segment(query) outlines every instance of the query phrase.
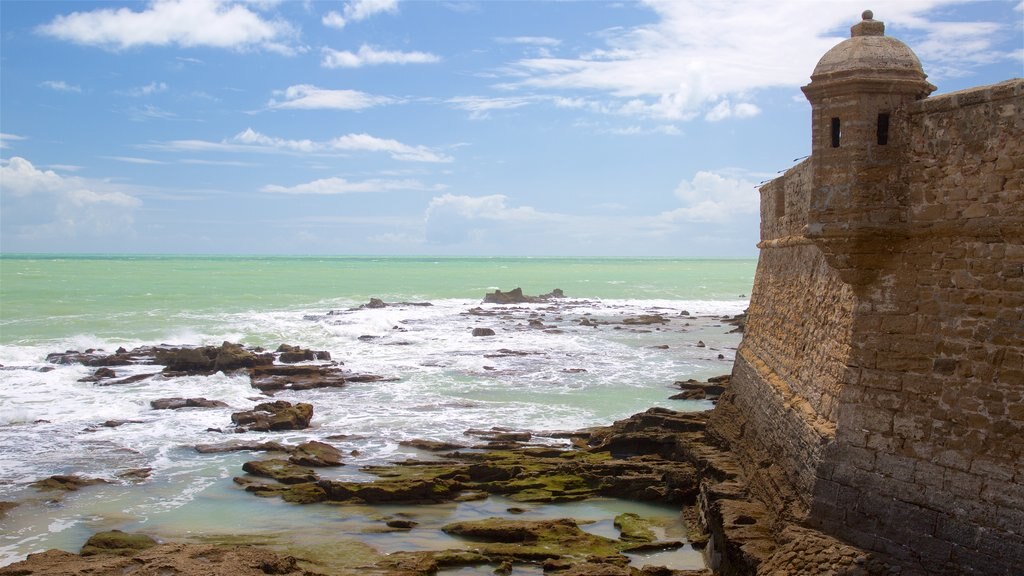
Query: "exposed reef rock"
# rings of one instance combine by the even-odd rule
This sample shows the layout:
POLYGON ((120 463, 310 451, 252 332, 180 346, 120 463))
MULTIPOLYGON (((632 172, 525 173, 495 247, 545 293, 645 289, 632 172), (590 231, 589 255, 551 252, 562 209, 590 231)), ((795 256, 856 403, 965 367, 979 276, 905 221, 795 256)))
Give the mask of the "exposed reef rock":
POLYGON ((174 398, 167 398, 157 399, 150 402, 151 407, 156 410, 175 410, 185 408, 219 408, 228 406, 225 402, 203 398, 184 398, 176 397, 174 398))
POLYGON ((250 576, 316 576, 316 573, 301 569, 294 557, 280 555, 265 549, 248 546, 225 546, 190 544, 162 544, 139 550, 129 556, 105 553, 86 556, 84 548, 82 555, 56 550, 30 555, 26 560, 0 568, 0 576, 68 576, 72 575, 109 576, 121 576, 125 574, 136 576, 209 576, 213 575, 250 576))
POLYGON ((719 398, 726 390, 730 380, 730 374, 709 378, 707 382, 702 382, 691 379, 684 381, 678 381, 673 384, 683 391, 670 397, 670 399, 681 400, 709 400, 713 402, 717 402, 719 398))
POLYGON ((510 304, 533 303, 547 302, 553 299, 564 298, 564 292, 560 289, 556 288, 550 293, 537 296, 532 296, 524 295, 522 289, 518 287, 505 293, 500 290, 495 290, 495 292, 486 294, 484 298, 484 303, 499 304, 505 305, 510 304))
POLYGON ((130 556, 140 551, 156 546, 158 542, 152 538, 143 534, 126 533, 118 530, 114 530, 95 534, 89 538, 79 553, 84 557, 100 555, 130 556))
POLYGON ((48 478, 34 482, 30 485, 41 491, 76 491, 84 487, 93 485, 109 483, 107 480, 96 478, 88 478, 77 475, 55 475, 48 478))
POLYGON ((251 410, 236 412, 231 415, 231 420, 240 430, 265 432, 270 431, 295 430, 303 429, 308 427, 313 414, 313 405, 306 403, 293 404, 289 402, 279 400, 277 401, 258 404, 251 410))

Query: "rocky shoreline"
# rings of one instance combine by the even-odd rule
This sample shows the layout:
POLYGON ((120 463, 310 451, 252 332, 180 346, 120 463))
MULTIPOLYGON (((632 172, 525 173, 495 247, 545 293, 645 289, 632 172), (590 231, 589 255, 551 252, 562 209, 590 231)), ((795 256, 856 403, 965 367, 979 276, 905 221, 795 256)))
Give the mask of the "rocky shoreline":
MULTIPOLYGON (((712 571, 631 566, 627 554, 679 548, 686 541, 705 552, 714 567, 738 566, 768 539, 759 523, 763 511, 734 512, 729 502, 747 502, 739 486, 737 466, 707 432, 708 413, 683 413, 657 408, 605 427, 544 435, 571 439, 572 447, 556 447, 536 442, 532 432, 500 428, 466 431, 474 440, 463 445, 416 439, 402 443, 431 457, 361 468, 376 478, 367 482, 344 482, 323 477, 320 469, 344 465, 342 452, 326 442, 231 441, 194 446, 198 453, 250 451, 266 453, 268 457, 247 461, 233 481, 246 492, 298 504, 389 505, 464 502, 498 496, 526 505, 577 501, 608 497, 676 505, 690 528, 686 538, 662 538, 654 520, 625 513, 615 518, 618 538, 593 535, 572 518, 537 520, 515 519, 518 507, 510 507, 502 517, 444 525, 443 532, 467 541, 466 548, 381 554, 359 547, 358 564, 287 551, 283 556, 269 550, 231 545, 221 548, 181 542, 117 550, 117 558, 93 543, 87 555, 50 551, 0 569, 0 574, 187 574, 216 573, 429 575, 454 567, 473 567, 498 574, 513 574, 516 566, 538 566, 546 573, 566 575, 706 575, 712 571), (715 534, 734 534, 720 542, 715 534), (216 563, 218 572, 202 572, 216 563)), ((266 398, 280 392, 344 387, 352 382, 382 382, 391 378, 352 372, 327 352, 283 344, 272 351, 224 341, 220 346, 146 346, 133 349, 69 351, 47 355, 49 364, 80 364, 97 369, 80 381, 99 386, 114 386, 221 372, 247 375, 253 388, 266 398), (137 373, 140 366, 162 366, 159 371, 137 373)), ((572 306, 558 289, 539 297, 526 296, 518 289, 489 295, 485 301, 502 304, 499 308, 472 308, 464 314, 515 323, 514 329, 558 333, 572 306), (517 309, 516 304, 550 302, 551 306, 517 309)), ((314 411, 313 404, 270 399, 245 410, 234 411, 218 432, 275 432, 308 428, 314 411)), ((650 333, 672 324, 690 326, 688 311, 675 318, 655 309, 646 314, 612 320, 580 315, 578 326, 650 333)), ((680 399, 716 400, 727 389, 728 375, 705 382, 677 382, 680 399)), ((226 403, 201 397, 167 397, 150 401, 152 410, 227 408, 226 403)), ((38 481, 35 488, 54 492, 79 490, 108 480, 63 474, 38 481)), ((386 530, 415 532, 416 521, 395 516, 384 520, 386 530)), ((389 304, 375 298, 359 309, 431 305, 427 303, 389 304)), ((501 349, 486 358, 517 357, 529 352, 501 349)), ((146 479, 148 468, 119 475, 129 481, 146 479)), ((494 335, 490 327, 473 329, 473 336, 494 335)), ((742 329, 743 317, 721 319, 742 329)), ((106 421, 101 426, 117 427, 130 421, 106 421)), ((18 504, 1 502, 0 513, 18 504)))

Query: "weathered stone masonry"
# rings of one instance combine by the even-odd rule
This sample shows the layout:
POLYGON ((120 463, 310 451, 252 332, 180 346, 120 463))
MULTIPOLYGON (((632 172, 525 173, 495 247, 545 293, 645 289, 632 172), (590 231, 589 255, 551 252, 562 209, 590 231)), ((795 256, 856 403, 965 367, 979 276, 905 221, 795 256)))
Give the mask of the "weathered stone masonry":
POLYGON ((761 250, 745 336, 733 368, 732 389, 712 415, 712 429, 737 452, 752 492, 780 517, 817 528, 862 548, 884 553, 925 574, 1015 574, 1024 566, 1024 79, 934 97, 916 56, 905 44, 883 35, 884 26, 866 14, 847 40, 825 54, 804 90, 812 104, 812 156, 761 188, 761 250))

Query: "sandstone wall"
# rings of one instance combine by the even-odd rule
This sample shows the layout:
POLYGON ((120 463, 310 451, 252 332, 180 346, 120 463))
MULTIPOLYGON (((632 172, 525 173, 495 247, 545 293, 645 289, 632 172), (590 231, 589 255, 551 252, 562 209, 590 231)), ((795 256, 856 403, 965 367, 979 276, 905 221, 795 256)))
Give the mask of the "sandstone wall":
POLYGON ((801 235, 810 205, 812 165, 807 160, 762 188, 762 249, 755 278, 745 335, 734 365, 729 394, 720 400, 711 427, 736 450, 754 493, 772 509, 789 515, 802 516, 810 504, 819 463, 834 434, 838 398, 850 342, 852 292, 829 267, 818 249, 801 235))
POLYGON ((1024 229, 1024 81, 1015 81, 929 99, 910 105, 897 126, 910 134, 899 178, 907 188, 910 234, 875 282, 859 291, 855 304, 850 369, 842 390, 834 460, 823 464, 810 520, 863 546, 903 557, 936 574, 1010 574, 1024 563, 1024 229))
MULTIPOLYGON (((1011 575, 1024 565, 1024 183, 1024 79, 917 101, 892 113, 894 177, 884 210, 891 211, 893 197, 903 206, 886 221, 905 223, 876 238, 864 233, 850 240, 809 235, 805 226, 815 219, 813 157, 762 188, 761 251, 745 336, 734 364, 731 393, 722 398, 712 417, 712 431, 736 451, 753 493, 782 516, 808 523, 863 548, 891 554, 923 574, 1011 575)), ((871 205, 862 206, 865 221, 871 221, 871 205)), ((850 199, 870 203, 871 194, 850 199)))

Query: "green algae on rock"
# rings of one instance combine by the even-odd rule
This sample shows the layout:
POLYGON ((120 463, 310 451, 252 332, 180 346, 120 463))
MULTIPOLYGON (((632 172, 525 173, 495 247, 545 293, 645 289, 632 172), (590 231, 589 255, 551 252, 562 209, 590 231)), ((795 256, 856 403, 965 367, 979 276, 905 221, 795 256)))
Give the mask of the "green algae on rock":
POLYGON ((112 530, 94 534, 87 541, 80 551, 80 555, 84 557, 103 554, 123 556, 129 556, 158 544, 156 540, 144 534, 126 533, 119 530, 112 530))

